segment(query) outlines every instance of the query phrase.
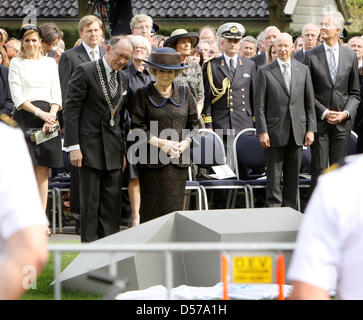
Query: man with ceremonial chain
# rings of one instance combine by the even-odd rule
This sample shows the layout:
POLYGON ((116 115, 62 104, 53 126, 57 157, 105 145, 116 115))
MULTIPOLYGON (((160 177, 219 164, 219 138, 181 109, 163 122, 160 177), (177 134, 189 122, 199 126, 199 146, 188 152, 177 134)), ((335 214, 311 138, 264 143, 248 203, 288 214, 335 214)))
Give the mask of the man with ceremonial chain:
POLYGON ((133 48, 129 39, 125 35, 111 38, 104 57, 98 60, 79 65, 72 74, 65 102, 64 113, 65 138, 64 145, 70 153, 70 161, 73 166, 79 167, 80 179, 81 242, 91 242, 119 231, 119 225, 121 193, 121 182, 122 169, 125 159, 126 142, 124 116, 128 86, 127 76, 122 70, 131 57, 133 48))

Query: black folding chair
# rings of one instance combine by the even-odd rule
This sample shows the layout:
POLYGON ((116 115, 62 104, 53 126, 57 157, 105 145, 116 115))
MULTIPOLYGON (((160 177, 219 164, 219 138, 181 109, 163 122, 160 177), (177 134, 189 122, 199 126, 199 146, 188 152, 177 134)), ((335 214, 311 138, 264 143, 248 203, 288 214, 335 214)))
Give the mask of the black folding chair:
POLYGON ((235 171, 238 179, 240 180, 241 176, 240 172, 241 168, 247 168, 248 172, 248 177, 244 180, 249 191, 251 207, 254 208, 254 189, 266 189, 266 176, 264 172, 261 174, 252 174, 265 168, 264 155, 264 150, 260 143, 258 136, 255 133, 257 129, 251 128, 247 128, 238 133, 233 142, 233 152, 232 154, 235 171))
MULTIPOLYGON (((202 168, 210 169, 214 166, 227 164, 224 145, 222 140, 215 132, 205 129, 199 129, 199 134, 193 138, 195 142, 191 152, 192 159, 193 163, 202 168)), ((226 208, 232 208, 232 197, 234 193, 242 190, 245 195, 246 207, 249 208, 249 201, 248 190, 245 182, 240 180, 232 179, 213 179, 209 180, 199 180, 199 184, 204 187, 205 190, 228 190, 226 208)))

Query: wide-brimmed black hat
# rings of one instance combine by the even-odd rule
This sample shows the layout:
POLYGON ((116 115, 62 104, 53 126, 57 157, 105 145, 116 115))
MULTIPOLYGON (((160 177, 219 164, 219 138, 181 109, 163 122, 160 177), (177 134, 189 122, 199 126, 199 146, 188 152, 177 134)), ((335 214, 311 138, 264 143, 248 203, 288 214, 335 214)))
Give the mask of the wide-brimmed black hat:
POLYGON ((163 46, 166 47, 170 47, 175 48, 178 40, 181 39, 186 38, 190 38, 191 40, 192 48, 193 48, 198 44, 199 40, 199 34, 195 32, 188 32, 187 30, 183 29, 176 29, 171 33, 170 37, 166 40, 165 41, 163 46))
POLYGON ((172 48, 165 47, 163 48, 159 48, 156 50, 151 52, 151 53, 148 60, 142 60, 146 63, 151 67, 159 69, 174 70, 179 70, 184 69, 190 67, 190 65, 184 65, 181 61, 181 54, 177 52, 172 48))
POLYGON ((28 25, 24 25, 19 32, 19 39, 22 39, 25 33, 28 31, 32 30, 38 33, 40 38, 42 38, 42 34, 41 30, 35 25, 29 24, 28 25))

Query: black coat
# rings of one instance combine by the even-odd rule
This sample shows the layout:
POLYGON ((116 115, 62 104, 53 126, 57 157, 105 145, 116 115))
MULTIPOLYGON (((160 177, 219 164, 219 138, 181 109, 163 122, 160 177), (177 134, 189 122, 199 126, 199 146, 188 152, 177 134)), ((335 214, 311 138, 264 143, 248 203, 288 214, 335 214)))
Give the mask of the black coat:
POLYGON ((0 64, 0 114, 4 113, 8 115, 13 111, 14 103, 13 103, 10 91, 8 79, 8 68, 5 66, 0 64))
MULTIPOLYGON (((122 168, 124 154, 126 149, 125 124, 124 117, 128 85, 127 75, 122 71, 118 71, 118 93, 113 102, 113 106, 117 103, 119 96, 122 95, 120 106, 116 112, 114 117, 115 123, 113 127, 110 125, 111 113, 106 102, 101 85, 96 67, 96 61, 79 65, 74 72, 69 83, 67 95, 64 106, 64 115, 65 135, 64 146, 67 147, 79 144, 83 155, 82 165, 88 167, 100 170, 113 170, 122 168)), ((109 97, 110 95, 108 85, 106 72, 103 65, 102 58, 99 62, 102 69, 102 74, 107 86, 109 97)))
POLYGON ((298 62, 303 63, 305 55, 304 51, 305 50, 301 49, 299 50, 293 54, 294 60, 295 58, 298 62))
POLYGON ((305 65, 293 60, 291 62, 291 89, 287 90, 280 67, 277 60, 260 68, 257 73, 256 88, 254 97, 256 112, 256 125, 257 135, 268 132, 272 147, 282 147, 287 145, 289 141, 289 133, 292 127, 292 132, 296 146, 303 146, 305 136, 307 131, 316 132, 316 120, 314 104, 314 93, 309 69, 305 65))
POLYGON ((237 62, 236 70, 233 77, 223 55, 213 59, 206 63, 203 68, 203 76, 205 97, 204 106, 202 113, 206 128, 223 129, 225 134, 227 129, 235 129, 236 134, 243 129, 253 127, 253 91, 256 71, 254 63, 247 58, 238 57, 237 62), (212 103, 215 97, 212 91, 208 76, 208 64, 210 63, 213 79, 213 86, 218 89, 222 88, 222 82, 227 77, 231 83, 230 87, 220 99, 212 103))
POLYGON ((253 61, 254 63, 255 61, 256 70, 260 67, 266 64, 266 53, 264 50, 261 54, 257 54, 249 59, 253 61))
MULTIPOLYGON (((152 82, 145 88, 139 89, 136 93, 134 110, 131 116, 132 122, 132 129, 142 129, 145 133, 144 141, 154 135, 156 135, 161 138, 168 138, 159 136, 164 129, 172 129, 176 133, 172 140, 176 141, 180 141, 189 136, 193 135, 198 128, 198 118, 196 104, 189 87, 174 85, 174 93, 170 98, 166 99, 162 97, 154 87, 154 82, 152 82), (157 132, 151 130, 151 120, 157 122, 157 132), (184 136, 183 129, 189 129, 191 133, 184 136)), ((160 168, 166 166, 160 160, 160 158, 157 158, 157 163, 151 163, 150 154, 148 151, 147 160, 144 164, 140 164, 141 167, 156 168, 160 168)), ((179 163, 181 159, 172 159, 172 163, 183 168, 190 164, 183 164, 179 163)), ((156 147, 149 145, 150 151, 156 151, 158 155, 160 151, 155 149, 156 147)), ((160 152, 164 157, 168 157, 162 150, 160 152)))
POLYGON ((341 132, 345 131, 349 131, 353 129, 354 120, 360 99, 360 87, 359 82, 357 57, 353 51, 345 47, 339 46, 339 55, 338 72, 335 84, 333 84, 330 74, 324 46, 321 45, 305 52, 304 64, 309 67, 312 79, 315 97, 315 107, 318 133, 327 129, 329 125, 325 120, 321 120, 324 111, 331 106, 338 108, 337 112, 345 110, 349 112, 349 118, 336 125, 336 129, 341 132))
MULTIPOLYGON (((61 55, 59 63, 59 74, 62 93, 62 101, 65 101, 67 93, 68 84, 75 69, 79 64, 85 63, 91 61, 83 44, 80 45, 71 49, 67 50, 61 55)), ((100 59, 105 55, 105 50, 103 47, 99 47, 100 59)))

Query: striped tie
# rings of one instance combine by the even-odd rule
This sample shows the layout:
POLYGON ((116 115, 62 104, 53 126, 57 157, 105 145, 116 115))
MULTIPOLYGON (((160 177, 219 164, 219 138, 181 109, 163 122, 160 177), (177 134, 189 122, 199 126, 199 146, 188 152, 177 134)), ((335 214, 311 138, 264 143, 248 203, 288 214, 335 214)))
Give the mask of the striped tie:
POLYGON ((111 94, 112 99, 114 99, 116 95, 117 91, 117 83, 116 81, 117 71, 113 71, 110 73, 111 77, 109 82, 109 86, 111 94))
POLYGON ((234 74, 236 69, 234 64, 234 60, 232 59, 230 59, 230 70, 232 74, 233 76, 234 74))
POLYGON ((328 49, 329 55, 329 68, 332 80, 333 80, 333 83, 335 83, 337 74, 337 68, 335 59, 334 54, 334 48, 330 48, 328 49))
POLYGON ((283 78, 285 83, 288 90, 289 93, 290 91, 290 80, 288 71, 287 67, 288 69, 288 63, 284 63, 282 64, 283 68, 283 78))
POLYGON ((90 51, 91 61, 95 61, 96 59, 96 54, 95 50, 92 50, 90 51))

